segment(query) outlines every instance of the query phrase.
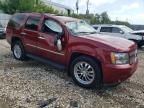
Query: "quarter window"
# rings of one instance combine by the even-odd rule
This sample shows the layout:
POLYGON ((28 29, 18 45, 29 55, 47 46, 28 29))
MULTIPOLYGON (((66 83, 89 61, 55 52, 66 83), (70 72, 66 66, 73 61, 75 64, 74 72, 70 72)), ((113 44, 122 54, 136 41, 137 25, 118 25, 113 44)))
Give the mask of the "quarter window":
POLYGON ((38 25, 40 20, 40 17, 34 17, 30 16, 27 21, 25 27, 27 29, 36 31, 38 29, 38 25))
POLYGON ((16 15, 11 18, 8 24, 9 27, 15 27, 17 29, 20 27, 25 18, 25 15, 16 14, 16 15))

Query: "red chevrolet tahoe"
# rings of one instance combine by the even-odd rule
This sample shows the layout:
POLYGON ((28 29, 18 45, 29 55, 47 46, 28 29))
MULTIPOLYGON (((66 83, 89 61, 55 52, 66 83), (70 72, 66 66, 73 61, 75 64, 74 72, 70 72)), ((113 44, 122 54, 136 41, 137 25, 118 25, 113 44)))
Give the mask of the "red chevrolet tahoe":
POLYGON ((13 15, 8 24, 6 32, 6 36, 7 40, 11 46, 11 49, 16 60, 23 60, 27 57, 29 57, 48 64, 52 65, 61 69, 67 69, 67 71, 72 78, 79 86, 87 88, 91 88, 106 84, 118 84, 128 78, 136 71, 138 63, 137 54, 137 47, 135 43, 131 41, 121 38, 108 36, 104 35, 96 34, 96 31, 88 24, 82 20, 69 17, 52 15, 48 14, 34 13, 18 13, 13 15))

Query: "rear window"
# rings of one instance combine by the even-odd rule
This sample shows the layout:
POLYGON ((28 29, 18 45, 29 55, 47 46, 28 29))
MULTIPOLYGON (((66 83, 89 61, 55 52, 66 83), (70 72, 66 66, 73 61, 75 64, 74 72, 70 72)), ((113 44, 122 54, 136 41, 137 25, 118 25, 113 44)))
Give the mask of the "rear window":
POLYGON ((8 27, 13 27, 18 29, 21 25, 25 18, 25 15, 19 14, 17 14, 13 16, 10 20, 8 24, 8 27))
POLYGON ((101 32, 110 32, 111 34, 112 30, 112 27, 101 27, 100 33, 101 32))

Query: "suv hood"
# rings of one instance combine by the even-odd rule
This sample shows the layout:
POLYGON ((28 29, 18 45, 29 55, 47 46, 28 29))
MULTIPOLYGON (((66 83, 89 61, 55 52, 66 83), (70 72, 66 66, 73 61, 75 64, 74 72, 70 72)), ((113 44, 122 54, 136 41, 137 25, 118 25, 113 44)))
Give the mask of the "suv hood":
POLYGON ((135 45, 134 42, 128 40, 123 38, 118 37, 114 37, 106 35, 96 34, 90 34, 92 35, 88 35, 80 36, 80 37, 92 40, 98 42, 102 43, 106 45, 110 46, 119 50, 128 50, 135 45))

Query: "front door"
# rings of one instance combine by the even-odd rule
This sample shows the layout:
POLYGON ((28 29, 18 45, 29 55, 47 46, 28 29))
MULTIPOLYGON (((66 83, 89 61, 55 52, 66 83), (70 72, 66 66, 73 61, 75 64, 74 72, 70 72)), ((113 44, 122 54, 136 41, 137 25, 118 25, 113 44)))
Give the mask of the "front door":
POLYGON ((65 33, 63 33, 62 38, 61 36, 62 50, 60 51, 58 51, 58 49, 56 45, 55 44, 56 35, 57 37, 58 33, 52 30, 63 30, 62 26, 59 24, 60 23, 52 19, 45 19, 43 22, 43 23, 40 34, 38 35, 40 35, 38 39, 39 53, 40 56, 44 58, 46 58, 53 61, 58 63, 65 64, 65 45, 66 41, 65 37, 65 33))

